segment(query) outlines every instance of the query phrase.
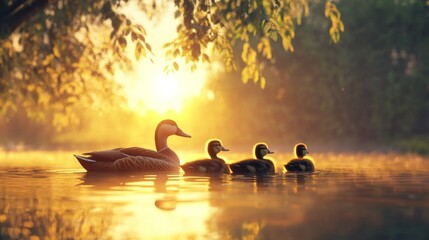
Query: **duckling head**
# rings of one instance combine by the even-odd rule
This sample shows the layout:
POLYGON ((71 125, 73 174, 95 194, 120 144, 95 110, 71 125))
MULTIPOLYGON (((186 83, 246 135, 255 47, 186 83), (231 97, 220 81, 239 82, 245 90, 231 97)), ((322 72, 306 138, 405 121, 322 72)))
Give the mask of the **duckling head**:
POLYGON ((309 150, 308 152, 306 144, 302 143, 297 143, 299 144, 296 144, 294 148, 295 148, 295 156, 298 158, 302 158, 306 155, 309 154, 309 150))
POLYGON ((267 146, 266 144, 262 143, 255 145, 255 155, 257 159, 263 159, 264 156, 268 154, 272 154, 275 152, 270 151, 267 146))
POLYGON ((220 140, 211 140, 208 144, 207 149, 209 154, 212 159, 215 158, 217 158, 217 154, 222 151, 229 151, 229 149, 225 148, 222 144, 220 140))

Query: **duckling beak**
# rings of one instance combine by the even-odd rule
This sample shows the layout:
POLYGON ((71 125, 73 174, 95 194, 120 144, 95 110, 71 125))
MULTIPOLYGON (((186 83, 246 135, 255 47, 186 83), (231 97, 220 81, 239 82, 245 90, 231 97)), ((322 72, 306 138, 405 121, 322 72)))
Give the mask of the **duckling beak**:
POLYGON ((226 148, 222 146, 221 145, 221 150, 224 151, 228 151, 230 150, 226 148))
POLYGON ((177 130, 175 134, 179 136, 190 138, 191 138, 191 135, 187 134, 181 130, 181 129, 177 127, 177 130))

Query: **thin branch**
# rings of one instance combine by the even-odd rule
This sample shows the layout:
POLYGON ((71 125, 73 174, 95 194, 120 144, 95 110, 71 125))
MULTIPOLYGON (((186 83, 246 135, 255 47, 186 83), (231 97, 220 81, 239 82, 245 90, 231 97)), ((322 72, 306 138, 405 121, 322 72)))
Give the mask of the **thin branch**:
POLYGON ((27 21, 32 17, 38 12, 43 10, 51 2, 48 0, 37 0, 26 6, 19 8, 18 3, 22 0, 16 2, 9 8, 11 9, 15 8, 12 13, 11 11, 4 19, 0 19, 0 39, 4 39, 9 37, 20 25, 27 21))

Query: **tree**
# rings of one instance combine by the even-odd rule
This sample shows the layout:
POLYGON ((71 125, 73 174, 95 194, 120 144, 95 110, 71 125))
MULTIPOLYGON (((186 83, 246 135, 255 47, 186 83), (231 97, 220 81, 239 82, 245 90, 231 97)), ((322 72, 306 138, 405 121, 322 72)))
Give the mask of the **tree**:
MULTIPOLYGON (((150 57, 151 47, 145 37, 147 33, 143 26, 134 23, 118 10, 128 0, 92 1, 44 0, 2 0, 0 5, 0 109, 4 112, 20 106, 27 110, 29 115, 41 118, 46 117, 46 112, 53 112, 55 123, 61 125, 63 115, 73 115, 72 107, 78 102, 96 103, 101 100, 116 100, 115 92, 118 87, 111 77, 115 67, 126 67, 129 60, 123 52, 130 39, 135 49, 135 58, 150 57), (105 30, 106 33, 99 42, 92 35, 94 28, 105 30)), ((229 1, 187 0, 174 0, 177 9, 176 16, 181 19, 181 23, 177 28, 178 35, 176 39, 166 44, 167 56, 171 61, 171 65, 165 69, 179 70, 175 58, 184 57, 193 69, 197 61, 210 62, 209 51, 213 49, 221 54, 228 69, 236 69, 235 55, 239 54, 244 64, 241 73, 243 83, 252 80, 264 88, 266 80, 263 74, 264 61, 272 59, 271 42, 281 41, 284 49, 288 51, 293 51, 292 41, 295 35, 295 26, 300 23, 303 17, 309 15, 309 0, 292 1, 288 0, 233 0, 229 1), (235 48, 240 48, 240 53, 235 52, 235 48)), ((329 18, 332 25, 329 32, 333 42, 338 42, 340 33, 344 28, 340 14, 332 0, 325 3, 325 16, 329 18)), ((140 1, 140 6, 147 14, 156 11, 170 1, 162 1, 160 5, 153 1, 140 1)))

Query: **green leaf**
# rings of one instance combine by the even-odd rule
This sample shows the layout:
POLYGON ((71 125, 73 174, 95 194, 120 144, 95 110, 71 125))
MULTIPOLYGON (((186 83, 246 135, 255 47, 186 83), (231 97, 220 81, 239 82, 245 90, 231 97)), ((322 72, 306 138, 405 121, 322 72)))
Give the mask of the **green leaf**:
POLYGON ((268 35, 271 29, 271 23, 268 21, 264 21, 263 24, 263 29, 264 33, 268 35))
POLYGON ((270 31, 270 37, 273 41, 277 41, 278 39, 278 35, 276 31, 270 31))

